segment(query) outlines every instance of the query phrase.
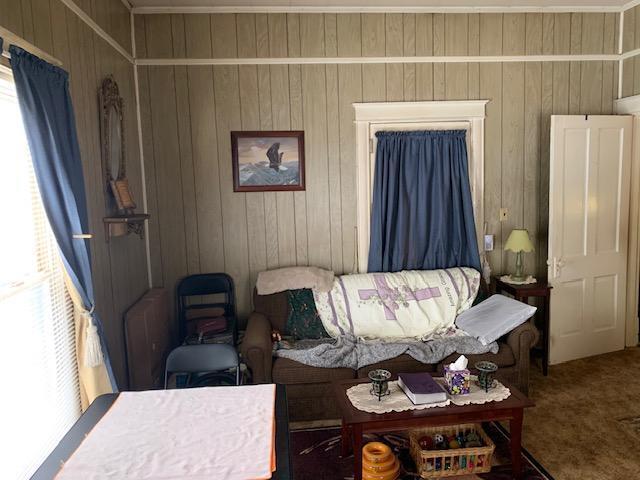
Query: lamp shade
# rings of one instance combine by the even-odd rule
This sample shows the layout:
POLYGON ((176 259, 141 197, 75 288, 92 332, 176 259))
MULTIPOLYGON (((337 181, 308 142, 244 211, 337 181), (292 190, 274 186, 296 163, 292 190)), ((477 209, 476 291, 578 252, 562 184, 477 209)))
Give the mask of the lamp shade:
POLYGON ((509 250, 515 252, 531 252, 534 248, 532 243, 530 239, 528 231, 525 229, 515 229, 511 231, 511 232, 504 247, 505 250, 509 250))

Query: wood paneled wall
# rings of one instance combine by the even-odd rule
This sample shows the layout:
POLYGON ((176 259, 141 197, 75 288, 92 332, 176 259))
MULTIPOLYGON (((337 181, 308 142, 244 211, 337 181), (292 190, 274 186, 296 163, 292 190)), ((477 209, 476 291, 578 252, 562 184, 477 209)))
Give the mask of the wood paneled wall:
MULTIPOLYGON (((637 6, 624 12, 623 43, 623 52, 628 52, 640 48, 640 6, 637 6)), ((622 80, 623 80, 622 96, 625 97, 640 94, 640 55, 623 60, 622 80)))
MULTIPOLYGON (((91 242, 92 264, 97 310, 104 324, 115 373, 121 387, 126 387, 124 348, 122 321, 123 312, 147 290, 148 284, 144 241, 135 236, 122 237, 106 242, 102 219, 106 213, 106 193, 101 160, 98 105, 98 89, 104 77, 112 73, 118 83, 125 107, 125 134, 127 157, 127 172, 135 199, 142 200, 142 185, 136 117, 133 66, 96 34, 74 13, 57 0, 0 0, 0 24, 62 61, 64 67, 70 74, 71 93, 74 106, 85 179, 91 232, 94 236, 91 242)), ((120 0, 86 0, 76 2, 106 31, 130 51, 129 13, 120 0)))
MULTIPOLYGON (((526 256, 527 269, 545 274, 548 198, 549 124, 551 114, 610 114, 617 84, 617 62, 484 63, 195 66, 151 66, 139 68, 144 149, 151 224, 153 284, 172 288, 179 277, 195 272, 226 271, 234 277, 242 315, 250 311, 250 296, 258 271, 288 265, 315 265, 341 272, 353 271, 355 263, 355 147, 352 102, 389 101, 487 99, 485 167, 485 215, 489 233, 496 234, 495 249, 489 256, 494 273, 513 268, 514 258, 501 249, 512 227, 525 227, 532 233, 537 251, 526 256), (233 193, 229 130, 304 129, 306 144, 307 191, 292 193, 233 193), (499 220, 500 207, 510 209, 505 222, 499 220)), ((236 14, 136 15, 137 56, 151 58, 484 55, 615 53, 616 47, 617 15, 600 13, 528 14, 236 14)))

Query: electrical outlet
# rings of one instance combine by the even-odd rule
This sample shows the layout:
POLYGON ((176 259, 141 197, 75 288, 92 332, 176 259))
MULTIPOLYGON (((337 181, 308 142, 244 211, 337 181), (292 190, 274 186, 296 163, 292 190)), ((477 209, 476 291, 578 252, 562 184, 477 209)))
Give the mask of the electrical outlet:
POLYGON ((508 209, 503 207, 504 208, 500 208, 499 216, 500 222, 502 222, 506 220, 508 215, 508 209))
POLYGON ((494 235, 493 235, 488 234, 484 235, 484 251, 493 251, 494 249, 494 235))

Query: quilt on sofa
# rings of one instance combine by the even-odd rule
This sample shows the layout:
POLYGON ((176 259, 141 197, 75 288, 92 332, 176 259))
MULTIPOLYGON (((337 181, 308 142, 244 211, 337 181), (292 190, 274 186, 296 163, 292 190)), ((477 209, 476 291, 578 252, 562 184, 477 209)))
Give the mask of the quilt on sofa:
POLYGON ((480 273, 472 268, 457 267, 453 268, 424 271, 409 271, 344 275, 335 278, 332 289, 328 292, 313 290, 316 307, 325 329, 334 338, 348 335, 370 339, 421 339, 446 330, 454 325, 455 318, 472 305, 480 286, 480 273))

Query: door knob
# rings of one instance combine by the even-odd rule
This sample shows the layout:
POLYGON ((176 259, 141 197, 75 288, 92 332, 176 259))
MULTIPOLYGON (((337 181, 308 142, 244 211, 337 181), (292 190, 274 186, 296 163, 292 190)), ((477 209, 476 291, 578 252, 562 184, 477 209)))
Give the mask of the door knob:
POLYGON ((559 278, 561 269, 565 266, 565 261, 561 258, 553 257, 552 259, 548 259, 547 262, 547 266, 550 266, 552 270, 552 278, 559 278))

